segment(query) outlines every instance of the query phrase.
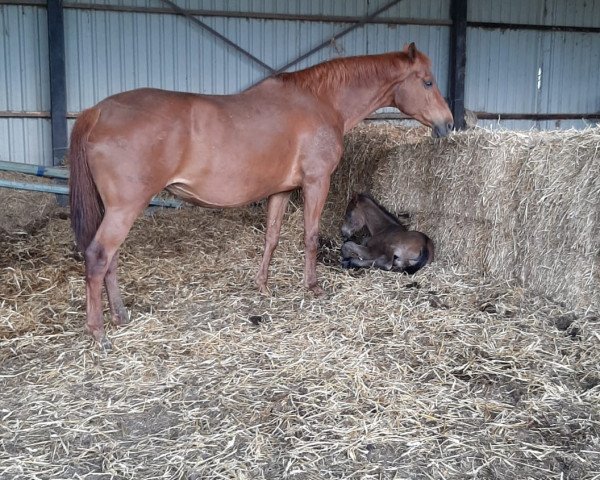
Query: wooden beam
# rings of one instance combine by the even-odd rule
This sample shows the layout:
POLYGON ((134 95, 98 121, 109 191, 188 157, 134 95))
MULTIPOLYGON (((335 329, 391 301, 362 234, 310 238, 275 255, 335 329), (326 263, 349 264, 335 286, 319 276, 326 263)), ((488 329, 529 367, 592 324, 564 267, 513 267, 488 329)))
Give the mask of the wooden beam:
POLYGON ((450 108, 454 118, 455 129, 460 130, 465 128, 464 110, 466 57, 467 8, 467 0, 451 0, 451 14, 452 24, 450 34, 450 64, 449 87, 449 96, 450 108))
MULTIPOLYGON (((8 110, 6 111, 0 111, 0 118, 33 118, 50 119, 52 114, 48 111, 18 111, 8 110)), ((66 119, 75 119, 79 114, 79 112, 66 112, 66 119)))
POLYGON ((275 69, 274 69, 254 55, 216 30, 197 18, 188 11, 180 7, 170 0, 160 0, 165 4, 169 6, 175 13, 184 17, 189 21, 197 25, 222 41, 229 46, 259 65, 265 70, 271 74, 275 73, 275 69))
MULTIPOLYGON (((317 52, 356 29, 365 25, 368 20, 373 19, 385 11, 397 4, 403 0, 392 0, 379 8, 373 13, 365 15, 361 20, 333 35, 320 44, 292 60, 276 70, 275 74, 281 73, 317 52)), ((264 78, 251 85, 253 86, 265 79, 264 78)))

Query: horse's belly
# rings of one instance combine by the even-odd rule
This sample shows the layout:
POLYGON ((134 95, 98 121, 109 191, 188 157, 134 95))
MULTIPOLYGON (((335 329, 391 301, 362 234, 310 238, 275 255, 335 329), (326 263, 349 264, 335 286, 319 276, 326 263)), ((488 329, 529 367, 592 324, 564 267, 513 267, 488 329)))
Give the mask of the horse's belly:
POLYGON ((279 192, 292 190, 297 187, 297 183, 289 180, 285 181, 259 181, 249 178, 235 178, 225 176, 214 178, 202 178, 195 182, 187 180, 175 181, 165 188, 170 192, 188 202, 205 207, 225 208, 242 206, 262 199, 279 192))

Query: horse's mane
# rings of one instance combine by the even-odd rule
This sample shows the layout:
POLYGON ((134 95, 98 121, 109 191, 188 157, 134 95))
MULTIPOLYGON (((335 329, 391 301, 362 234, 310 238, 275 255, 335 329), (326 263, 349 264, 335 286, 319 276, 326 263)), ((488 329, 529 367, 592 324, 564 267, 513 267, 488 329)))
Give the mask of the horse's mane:
POLYGON ((395 223, 402 226, 406 226, 400 219, 399 217, 392 213, 384 207, 368 193, 357 193, 357 199, 366 199, 370 201, 387 217, 395 223))
POLYGON ((383 54, 348 57, 331 60, 299 71, 288 73, 281 73, 275 76, 283 82, 295 84, 301 88, 309 90, 316 94, 343 85, 353 84, 358 86, 367 85, 373 82, 374 78, 387 78, 398 73, 398 68, 402 62, 408 62, 407 54, 402 52, 383 54))

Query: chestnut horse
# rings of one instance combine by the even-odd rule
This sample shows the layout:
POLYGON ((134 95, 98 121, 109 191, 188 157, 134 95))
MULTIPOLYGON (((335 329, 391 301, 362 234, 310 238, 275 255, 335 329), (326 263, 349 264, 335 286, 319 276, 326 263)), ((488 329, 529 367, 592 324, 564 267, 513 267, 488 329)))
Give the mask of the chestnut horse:
POLYGON ((410 231, 393 215, 376 202, 372 197, 366 194, 356 194, 352 199, 347 208, 344 223, 341 228, 342 236, 348 239, 365 226, 370 235, 362 245, 347 240, 342 246, 342 267, 347 268, 375 267, 387 270, 394 270, 411 274, 417 271, 434 260, 434 245, 430 238, 422 232, 410 231))
POLYGON ((193 203, 206 207, 237 207, 268 197, 265 249, 256 277, 256 284, 261 292, 267 292, 268 265, 278 241, 285 208, 292 190, 302 188, 304 199, 305 286, 316 294, 322 294, 316 275, 316 256, 319 221, 329 188, 331 175, 341 159, 344 134, 379 107, 393 106, 431 128, 434 136, 445 136, 453 127, 452 115, 435 82, 428 57, 411 44, 401 52, 336 59, 298 72, 278 74, 241 93, 233 95, 204 95, 149 89, 138 89, 109 97, 79 115, 72 132, 69 159, 71 171, 70 187, 71 221, 78 247, 84 252, 85 260, 87 330, 105 348, 111 347, 104 333, 101 299, 102 283, 106 288, 112 322, 118 326, 129 320, 117 284, 118 250, 135 220, 155 194, 165 189, 193 203))

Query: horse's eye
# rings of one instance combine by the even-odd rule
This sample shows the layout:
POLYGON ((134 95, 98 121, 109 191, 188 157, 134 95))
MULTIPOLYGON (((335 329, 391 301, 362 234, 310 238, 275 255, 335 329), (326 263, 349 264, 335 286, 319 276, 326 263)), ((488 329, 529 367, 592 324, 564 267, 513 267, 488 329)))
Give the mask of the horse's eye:
POLYGON ((433 83, 432 81, 428 81, 424 80, 424 84, 425 88, 429 88, 432 87, 433 83))

